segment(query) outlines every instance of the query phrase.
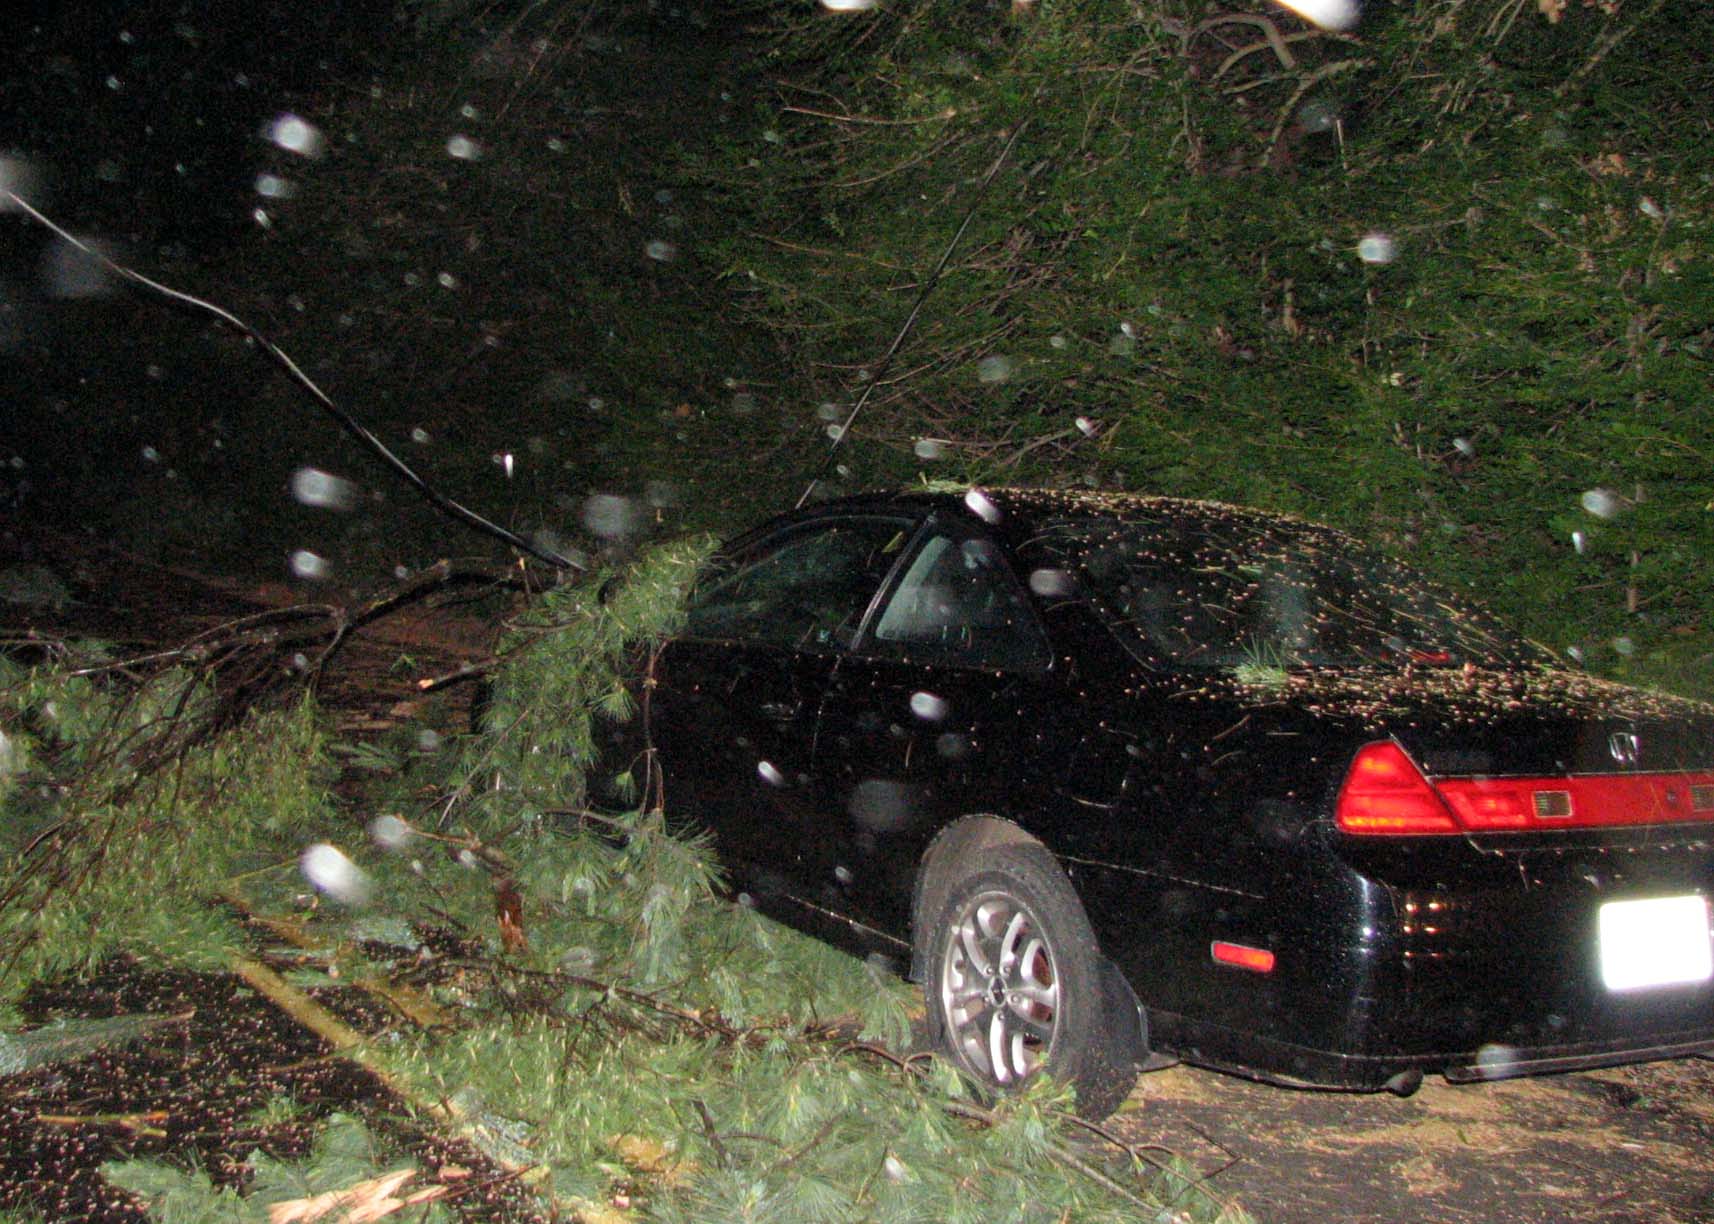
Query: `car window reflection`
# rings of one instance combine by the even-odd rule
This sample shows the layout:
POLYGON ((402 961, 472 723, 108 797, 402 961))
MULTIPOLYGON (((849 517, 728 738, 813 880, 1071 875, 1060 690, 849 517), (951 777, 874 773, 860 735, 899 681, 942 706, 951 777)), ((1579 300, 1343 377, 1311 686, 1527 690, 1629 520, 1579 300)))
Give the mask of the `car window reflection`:
POLYGON ((874 633, 877 644, 890 653, 901 653, 917 660, 994 668, 1043 667, 1050 652, 1024 597, 995 546, 988 540, 937 535, 928 540, 912 561, 901 582, 878 619, 874 633))
POLYGON ((685 633, 693 638, 737 639, 797 648, 835 648, 849 646, 873 597, 909 538, 911 525, 896 519, 842 521, 765 542, 751 555, 734 559, 708 577, 691 597, 685 633))

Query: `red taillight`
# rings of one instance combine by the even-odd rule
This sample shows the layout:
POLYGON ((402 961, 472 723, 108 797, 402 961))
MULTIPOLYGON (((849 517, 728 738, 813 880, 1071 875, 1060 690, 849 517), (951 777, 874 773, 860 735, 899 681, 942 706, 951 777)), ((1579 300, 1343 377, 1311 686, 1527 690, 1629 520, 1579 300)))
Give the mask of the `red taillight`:
POLYGON ((1211 943, 1211 958, 1216 962, 1260 973, 1269 973, 1275 968, 1276 956, 1272 950, 1217 940, 1211 943))
POLYGON ((1458 833, 1460 829, 1452 813, 1416 766, 1398 745, 1389 741, 1369 744, 1359 751, 1348 772, 1336 806, 1336 825, 1342 832, 1365 835, 1428 835, 1458 833))
POLYGON ((1402 836, 1534 831, 1714 821, 1714 776, 1708 773, 1590 774, 1543 777, 1441 778, 1431 783, 1397 744, 1389 741, 1368 744, 1356 754, 1335 807, 1337 828, 1348 834, 1402 836))

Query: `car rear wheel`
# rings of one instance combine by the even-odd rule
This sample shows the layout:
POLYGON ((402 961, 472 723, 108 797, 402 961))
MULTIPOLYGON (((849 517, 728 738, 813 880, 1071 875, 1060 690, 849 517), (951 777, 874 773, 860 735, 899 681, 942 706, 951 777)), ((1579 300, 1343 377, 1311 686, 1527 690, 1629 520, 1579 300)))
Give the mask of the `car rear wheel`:
POLYGON ((1070 884, 1049 854, 1035 844, 1012 844, 988 849, 952 867, 945 901, 930 933, 930 971, 925 980, 931 1035, 969 1077, 988 1092, 1012 1091, 1042 1068, 1076 1086, 1078 1113, 1091 1118, 1106 1117, 1125 1099, 1137 1074, 1120 1026, 1137 1020, 1114 1012, 1103 984, 1103 959, 1086 916, 1070 884))

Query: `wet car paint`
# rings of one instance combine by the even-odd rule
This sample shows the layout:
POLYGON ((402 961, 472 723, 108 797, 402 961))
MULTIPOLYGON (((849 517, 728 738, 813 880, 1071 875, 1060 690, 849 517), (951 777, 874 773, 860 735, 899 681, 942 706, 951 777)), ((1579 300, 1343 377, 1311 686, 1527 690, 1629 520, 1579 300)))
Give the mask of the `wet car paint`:
MULTIPOLYGON (((955 493, 879 496, 820 506, 787 524, 879 519, 909 527, 860 617, 866 627, 793 645, 684 637, 658 657, 653 706, 669 811, 711 828, 740 882, 768 909, 828 938, 910 962, 922 919, 911 906, 923 858, 944 828, 977 812, 1013 822, 1052 851, 1075 886, 1103 948, 1141 1004, 1150 1047, 1198 1062, 1282 1081, 1368 1090, 1422 1070, 1466 1076, 1599 1063, 1714 1047, 1714 989, 1707 982, 1618 995, 1603 986, 1594 961, 1599 903, 1619 897, 1714 894, 1714 826, 1700 820, 1633 828, 1433 837, 1355 838, 1335 830, 1330 815, 1345 772, 1362 744, 1393 739, 1433 776, 1707 769, 1714 744, 1710 707, 1570 673, 1539 661, 1479 665, 1192 669, 1152 665, 1121 644, 1094 598, 1053 577, 1064 558, 1037 548, 1040 521, 1125 512, 1228 520, 1319 549, 1357 547, 1339 534, 1222 505, 993 490, 975 507, 955 493), (1025 611, 1010 618, 1045 644, 1038 658, 1015 646, 1005 667, 923 660, 880 641, 875 626, 907 567, 936 532, 997 560, 1025 611), (1272 960, 1266 973, 1240 963, 1252 953, 1272 960)), ((733 543, 733 557, 761 548, 783 529, 777 522, 733 543)))

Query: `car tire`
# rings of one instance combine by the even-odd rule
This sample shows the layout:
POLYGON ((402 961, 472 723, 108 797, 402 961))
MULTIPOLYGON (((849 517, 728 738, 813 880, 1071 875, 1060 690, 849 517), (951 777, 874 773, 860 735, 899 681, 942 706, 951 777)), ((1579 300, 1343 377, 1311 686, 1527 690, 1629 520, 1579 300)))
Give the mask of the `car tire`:
POLYGON ((1014 843, 987 849, 949 869, 945 900, 929 932, 929 959, 924 982, 930 1039, 987 1095, 1013 1091, 1041 1067, 1076 1087, 1076 1112, 1090 1120, 1106 1117, 1122 1103, 1136 1081, 1137 1069, 1123 1025, 1139 1023, 1135 1015, 1116 1014, 1112 991, 1104 986, 1104 959, 1082 906, 1057 862, 1039 845, 1014 843))

